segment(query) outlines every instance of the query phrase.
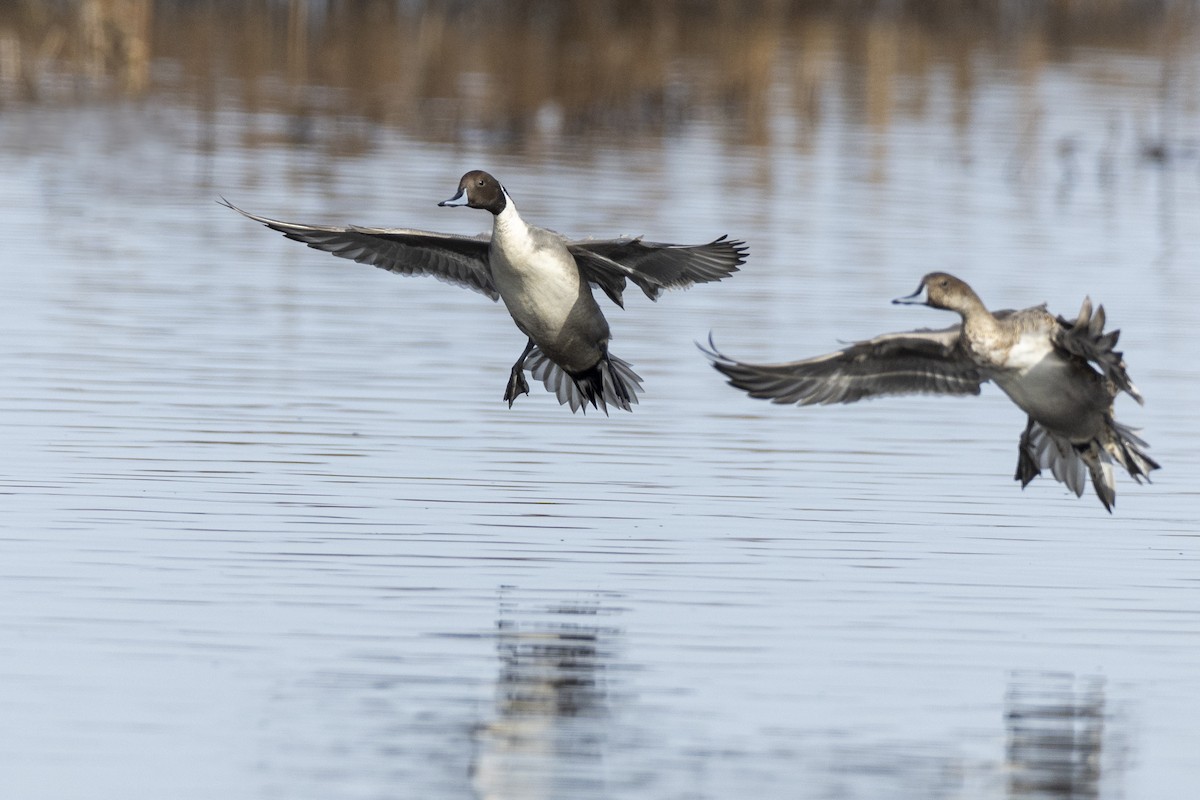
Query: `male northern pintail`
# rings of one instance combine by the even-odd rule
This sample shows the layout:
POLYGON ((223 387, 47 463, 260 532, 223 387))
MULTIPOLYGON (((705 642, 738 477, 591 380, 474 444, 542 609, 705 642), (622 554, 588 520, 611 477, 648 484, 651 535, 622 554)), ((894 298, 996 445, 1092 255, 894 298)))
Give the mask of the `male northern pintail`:
POLYGON ((761 365, 738 362, 720 353, 711 342, 705 352, 731 384, 757 398, 800 405, 846 403, 877 396, 911 394, 979 395, 982 383, 993 380, 1029 417, 1019 443, 1019 459, 1015 477, 1024 487, 1046 467, 1080 497, 1088 472, 1100 500, 1110 513, 1115 499, 1114 462, 1125 468, 1138 484, 1160 466, 1141 450, 1149 445, 1113 418, 1113 400, 1123 390, 1141 404, 1144 400, 1127 375, 1123 354, 1114 350, 1120 331, 1103 332, 1105 317, 1102 305, 1094 311, 1088 298, 1074 321, 1051 315, 1044 305, 1017 311, 989 312, 974 291, 963 281, 945 273, 926 274, 915 293, 892 302, 924 305, 958 312, 963 322, 948 328, 886 334, 819 357, 784 364, 761 365))
POLYGON ((249 214, 224 200, 226 206, 313 248, 405 275, 428 275, 475 290, 495 300, 502 299, 518 328, 528 337, 527 345, 513 366, 503 399, 511 406, 518 395, 530 391, 522 370, 528 370, 574 412, 590 404, 607 412, 608 403, 630 411, 642 381, 628 363, 608 353, 609 325, 592 293, 591 284, 597 285, 620 307, 627 278, 654 301, 664 289, 722 280, 744 263, 748 250, 744 242, 721 237, 705 245, 688 246, 650 242, 639 238, 572 241, 555 232, 525 223, 506 189, 489 173, 477 170, 463 175, 456 194, 439 206, 465 206, 489 211, 493 216, 493 234, 468 237, 412 229, 320 226, 290 223, 249 214))

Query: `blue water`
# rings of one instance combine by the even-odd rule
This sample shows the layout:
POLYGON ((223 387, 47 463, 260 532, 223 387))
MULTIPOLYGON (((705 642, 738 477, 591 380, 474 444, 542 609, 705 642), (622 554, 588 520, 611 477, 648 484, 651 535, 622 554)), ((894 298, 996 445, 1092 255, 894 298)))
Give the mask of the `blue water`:
POLYGON ((965 124, 945 69, 925 75, 920 107, 874 124, 837 96, 803 130, 777 91, 765 140, 739 144, 730 122, 689 123, 670 136, 575 142, 564 134, 526 152, 485 138, 449 145, 374 126, 366 148, 338 151, 342 127, 320 119, 309 143, 251 134, 286 129, 288 118, 229 106, 199 129, 186 100, 9 106, 0 130, 0 209, 7 224, 0 301, 0 796, 29 798, 734 797, 1174 797, 1200 780, 1200 563, 1194 310, 1200 301, 1198 61, 1184 61, 1180 104, 1162 112, 1157 61, 1083 50, 1030 81, 1000 65, 981 65, 965 124), (1118 418, 1143 430, 1163 468, 1148 487, 1119 478, 1116 514, 1044 477, 1022 492, 1011 478, 1023 417, 994 387, 971 399, 905 398, 834 408, 785 408, 754 401, 724 385, 693 346, 711 331, 726 352, 749 361, 794 359, 883 331, 948 324, 944 313, 888 305, 935 268, 965 277, 994 308, 1043 303, 1072 316, 1086 293, 1105 305, 1147 406, 1118 401, 1118 418), (611 310, 612 348, 646 379, 634 414, 572 416, 539 387, 509 410, 499 398, 524 340, 498 304, 432 280, 405 279, 305 249, 216 205, 218 195, 265 216, 477 233, 491 224, 486 213, 437 207, 468 168, 489 168, 509 187, 527 220, 575 235, 644 234, 657 241, 704 242, 726 232, 751 243, 750 263, 731 280, 611 310), (1162 164, 1143 156, 1143 137, 1166 121, 1172 157, 1162 164))

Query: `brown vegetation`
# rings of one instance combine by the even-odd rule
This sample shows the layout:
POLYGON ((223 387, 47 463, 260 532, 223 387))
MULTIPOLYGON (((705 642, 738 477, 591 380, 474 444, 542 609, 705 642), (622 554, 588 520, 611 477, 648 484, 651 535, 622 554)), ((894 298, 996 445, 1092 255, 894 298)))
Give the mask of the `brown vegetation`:
POLYGON ((713 115, 736 120, 750 141, 762 138, 770 92, 784 86, 800 120, 815 118, 829 93, 836 93, 873 125, 885 126, 900 102, 921 103, 920 92, 897 96, 897 79, 923 76, 935 67, 950 67, 955 92, 969 97, 981 54, 1031 76, 1082 46, 1168 59, 1199 42, 1196 4, 1139 0, 1049 1, 1016 4, 995 0, 910 0, 896 3, 697 0, 495 0, 406 3, 347 0, 328 2, 171 3, 148 0, 67 0, 55 3, 20 2, 0 4, 0 102, 69 102, 124 95, 166 97, 205 108, 229 105, 288 113, 350 115, 443 140, 473 133, 518 138, 541 129, 564 133, 626 132, 669 133, 677 123, 713 115))

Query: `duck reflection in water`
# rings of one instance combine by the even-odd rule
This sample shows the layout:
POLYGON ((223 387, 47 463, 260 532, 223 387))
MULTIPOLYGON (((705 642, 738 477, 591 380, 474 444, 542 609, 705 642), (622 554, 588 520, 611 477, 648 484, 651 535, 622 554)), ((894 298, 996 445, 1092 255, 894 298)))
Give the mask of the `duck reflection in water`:
MULTIPOLYGON (((1104 683, 1099 679, 1079 679, 1069 674, 1021 674, 1011 682, 1006 701, 1008 796, 1013 800, 1086 800, 1099 797, 1104 773, 1102 766, 1105 762, 1114 766, 1119 763, 1120 753, 1105 753, 1106 718, 1104 683)), ((1110 748, 1113 736, 1108 734, 1110 748)))
POLYGON ((603 612, 601 606, 586 604, 554 607, 552 614, 560 619, 517 622, 514 618, 502 617, 498 623, 497 650, 501 665, 496 684, 495 717, 475 729, 476 752, 472 766, 472 783, 479 797, 489 800, 534 800, 538 798, 601 798, 609 794, 603 770, 608 742, 610 703, 607 675, 618 630, 595 624, 595 617, 603 612), (576 622, 562 621, 561 616, 591 618, 576 622))

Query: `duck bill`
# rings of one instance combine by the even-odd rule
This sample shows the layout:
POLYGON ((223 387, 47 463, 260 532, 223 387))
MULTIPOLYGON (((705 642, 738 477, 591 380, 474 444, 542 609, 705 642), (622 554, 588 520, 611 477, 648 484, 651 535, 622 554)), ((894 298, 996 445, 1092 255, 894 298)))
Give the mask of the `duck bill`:
POLYGON ((464 188, 460 187, 459 191, 451 198, 438 203, 439 206, 444 207, 464 206, 468 204, 467 194, 464 188))
POLYGON ((896 298, 892 300, 892 304, 928 305, 929 299, 926 285, 923 280, 922 283, 914 293, 906 296, 896 298))

